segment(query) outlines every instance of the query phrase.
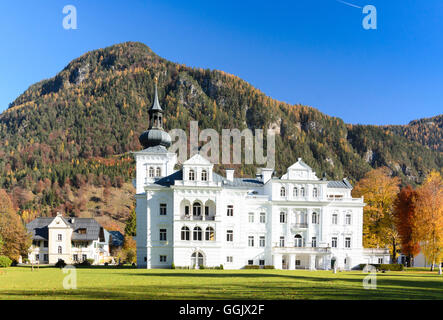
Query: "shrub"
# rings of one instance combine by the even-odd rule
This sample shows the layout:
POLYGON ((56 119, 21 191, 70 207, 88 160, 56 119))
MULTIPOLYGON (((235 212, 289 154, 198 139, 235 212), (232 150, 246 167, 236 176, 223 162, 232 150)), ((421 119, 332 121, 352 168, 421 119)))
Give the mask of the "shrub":
POLYGON ((64 268, 66 265, 65 261, 63 259, 59 259, 55 265, 55 267, 60 268, 64 268))
POLYGON ((219 269, 222 270, 224 270, 224 268, 223 264, 220 264, 220 265, 219 269))
POLYGON ((266 265, 262 268, 265 269, 274 269, 276 268, 272 265, 266 265))
POLYGON ((205 266, 204 265, 200 265, 199 268, 201 270, 205 269, 205 266))
POLYGON ((173 264, 172 262, 171 269, 176 269, 174 262, 173 264))
POLYGON ((12 263, 12 261, 9 257, 5 256, 0 256, 0 268, 10 267, 12 263))
POLYGON ((258 269, 261 267, 258 265, 245 265, 244 269, 258 269))
MULTIPOLYGON (((402 264, 369 264, 375 267, 377 271, 403 271, 404 269, 404 265, 402 264)), ((363 270, 365 268, 366 264, 360 264, 358 268, 359 270, 363 270)))

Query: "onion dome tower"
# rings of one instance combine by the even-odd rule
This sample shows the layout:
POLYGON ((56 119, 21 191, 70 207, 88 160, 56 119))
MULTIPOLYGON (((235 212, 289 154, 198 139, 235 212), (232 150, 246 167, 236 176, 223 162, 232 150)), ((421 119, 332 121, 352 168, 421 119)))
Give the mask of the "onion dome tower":
POLYGON ((170 135, 163 130, 162 122, 163 124, 163 112, 164 112, 159 103, 158 97, 157 86, 157 78, 155 78, 155 95, 153 104, 148 111, 150 120, 148 130, 144 132, 140 135, 139 140, 145 149, 150 147, 161 146, 168 148, 172 143, 170 135))

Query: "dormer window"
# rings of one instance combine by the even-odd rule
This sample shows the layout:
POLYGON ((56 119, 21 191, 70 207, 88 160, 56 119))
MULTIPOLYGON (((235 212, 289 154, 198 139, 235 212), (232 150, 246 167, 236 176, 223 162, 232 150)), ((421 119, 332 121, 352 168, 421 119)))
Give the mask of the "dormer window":
POLYGON ((149 177, 152 178, 154 177, 154 168, 152 167, 150 167, 148 173, 149 177))
POLYGON ((194 181, 195 179, 195 174, 194 170, 191 169, 189 172, 189 179, 190 181, 194 181))
POLYGON ((202 181, 206 181, 208 180, 207 171, 205 170, 203 170, 201 174, 201 179, 202 181))
POLYGON ((78 233, 81 234, 86 234, 86 228, 80 228, 79 230, 78 228, 78 233))
POLYGON ((162 168, 158 167, 156 169, 156 175, 155 173, 156 177, 160 177, 161 175, 161 169, 162 168))

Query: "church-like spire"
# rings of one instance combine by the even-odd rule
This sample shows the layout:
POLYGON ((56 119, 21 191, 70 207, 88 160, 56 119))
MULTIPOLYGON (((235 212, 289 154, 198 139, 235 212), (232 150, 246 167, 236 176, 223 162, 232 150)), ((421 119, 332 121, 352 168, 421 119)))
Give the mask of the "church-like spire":
POLYGON ((153 111, 163 111, 159 103, 158 96, 157 84, 158 80, 156 76, 155 78, 155 95, 153 104, 149 110, 150 112, 153 111))
POLYGON ((162 146, 168 148, 171 144, 171 138, 168 133, 163 130, 163 110, 160 105, 158 97, 157 82, 157 77, 155 77, 155 89, 154 100, 152 105, 148 111, 150 120, 149 123, 149 127, 147 131, 143 132, 139 139, 144 148, 147 148, 155 146, 162 146))
POLYGON ((158 94, 157 85, 158 80, 156 76, 155 79, 155 90, 154 101, 151 107, 148 112, 150 117, 150 124, 149 129, 155 128, 160 129, 162 129, 162 123, 163 119, 162 118, 163 110, 160 105, 158 98, 158 94))

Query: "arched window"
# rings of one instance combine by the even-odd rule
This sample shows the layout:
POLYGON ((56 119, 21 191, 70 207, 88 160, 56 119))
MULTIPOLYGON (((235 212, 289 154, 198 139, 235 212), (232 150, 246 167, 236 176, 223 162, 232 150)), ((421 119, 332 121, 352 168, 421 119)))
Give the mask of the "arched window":
POLYGON ((203 170, 201 174, 201 180, 203 181, 207 181, 208 179, 207 175, 207 171, 205 170, 203 170))
POLYGON ((313 197, 316 198, 318 197, 318 189, 317 188, 313 188, 313 197))
POLYGON ((196 201, 193 205, 193 216, 201 216, 201 204, 197 202, 196 201))
POLYGON ((189 173, 189 180, 194 181, 195 179, 195 174, 194 170, 190 170, 189 173))
POLYGON ((300 193, 303 198, 305 195, 305 189, 303 186, 300 190, 300 193))
POLYGON ((303 240, 301 235, 297 234, 298 235, 295 235, 294 239, 294 243, 295 247, 302 247, 303 243, 303 240))
POLYGON ((60 246, 58 246, 58 254, 62 254, 62 247, 60 246))
POLYGON ((156 177, 160 177, 161 175, 161 169, 162 168, 158 167, 156 169, 156 177))
POLYGON ((184 226, 183 228, 182 226, 181 233, 181 240, 188 240, 186 241, 190 240, 190 231, 188 227, 184 226))
POLYGON ((152 177, 150 178, 154 177, 154 169, 155 168, 151 167, 149 169, 149 177, 152 177))
POLYGON ((208 241, 214 241, 215 239, 215 232, 213 228, 211 227, 207 227, 205 231, 205 240, 208 241))
POLYGON ((286 191, 285 187, 281 187, 280 191, 280 195, 281 197, 285 197, 286 195, 286 191))
POLYGON ((315 212, 313 212, 312 215, 312 224, 318 224, 318 219, 319 221, 318 217, 318 214, 315 212))
POLYGON ((296 187, 294 187, 293 192, 293 196, 294 198, 298 197, 298 188, 296 187))
POLYGON ((195 227, 193 230, 193 240, 196 241, 202 241, 202 229, 199 227, 195 227))

